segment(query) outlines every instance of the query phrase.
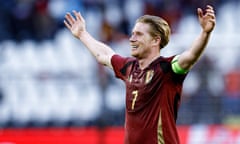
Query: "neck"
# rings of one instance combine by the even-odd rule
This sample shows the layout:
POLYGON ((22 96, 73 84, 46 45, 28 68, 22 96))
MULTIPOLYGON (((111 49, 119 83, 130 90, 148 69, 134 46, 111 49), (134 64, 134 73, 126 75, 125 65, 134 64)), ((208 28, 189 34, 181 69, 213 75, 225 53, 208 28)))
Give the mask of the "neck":
POLYGON ((160 56, 159 54, 146 58, 138 59, 139 63, 140 69, 142 69, 142 70, 149 66, 152 62, 160 56))

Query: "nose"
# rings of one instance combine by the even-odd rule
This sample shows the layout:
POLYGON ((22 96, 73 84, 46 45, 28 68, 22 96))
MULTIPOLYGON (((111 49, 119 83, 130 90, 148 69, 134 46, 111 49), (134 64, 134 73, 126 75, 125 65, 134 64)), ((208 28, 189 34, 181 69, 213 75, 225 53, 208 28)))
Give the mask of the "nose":
POLYGON ((131 35, 129 39, 130 42, 132 42, 136 41, 136 37, 133 35, 131 35))

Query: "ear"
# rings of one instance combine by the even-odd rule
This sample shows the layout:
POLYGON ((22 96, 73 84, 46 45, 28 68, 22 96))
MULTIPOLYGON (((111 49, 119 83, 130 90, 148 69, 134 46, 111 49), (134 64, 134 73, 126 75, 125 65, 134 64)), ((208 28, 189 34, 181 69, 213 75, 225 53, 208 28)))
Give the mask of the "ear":
POLYGON ((160 46, 161 41, 161 37, 158 36, 153 39, 153 44, 157 46, 160 46))

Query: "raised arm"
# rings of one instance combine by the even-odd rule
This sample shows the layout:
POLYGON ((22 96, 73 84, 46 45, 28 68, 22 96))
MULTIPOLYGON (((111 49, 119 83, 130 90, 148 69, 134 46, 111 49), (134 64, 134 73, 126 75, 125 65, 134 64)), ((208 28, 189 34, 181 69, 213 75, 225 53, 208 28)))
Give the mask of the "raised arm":
POLYGON ((204 13, 203 10, 199 8, 197 10, 199 22, 202 28, 202 30, 200 34, 197 39, 193 42, 192 46, 181 54, 180 55, 178 59, 178 63, 181 68, 185 70, 189 70, 197 61, 202 54, 209 40, 211 33, 213 30, 215 26, 216 21, 213 7, 209 5, 208 4, 204 13))
POLYGON ((97 60, 98 62, 111 68, 112 68, 111 62, 111 58, 115 53, 110 47, 99 41, 94 38, 87 32, 84 18, 83 18, 79 12, 73 11, 74 16, 73 16, 69 13, 66 14, 65 17, 64 23, 66 27, 70 30, 73 35, 83 43, 97 60))

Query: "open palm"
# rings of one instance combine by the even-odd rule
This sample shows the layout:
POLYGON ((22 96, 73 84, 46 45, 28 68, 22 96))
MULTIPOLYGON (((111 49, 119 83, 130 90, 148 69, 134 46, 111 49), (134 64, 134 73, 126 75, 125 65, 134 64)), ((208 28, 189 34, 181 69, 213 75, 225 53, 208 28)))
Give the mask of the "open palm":
POLYGON ((83 33, 81 32, 84 32, 86 28, 85 27, 85 21, 79 12, 73 11, 75 17, 74 17, 69 13, 68 12, 65 16, 66 21, 65 19, 64 22, 65 25, 71 32, 75 37, 81 37, 79 36, 83 33))
POLYGON ((214 29, 216 21, 214 12, 213 7, 212 7, 208 5, 207 4, 206 12, 204 15, 202 9, 198 8, 198 18, 201 25, 203 29, 203 31, 207 32, 208 33, 212 31, 214 29))

